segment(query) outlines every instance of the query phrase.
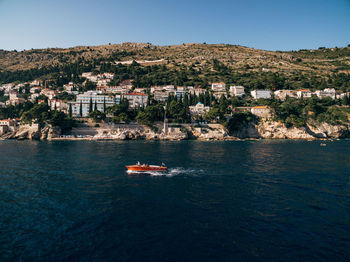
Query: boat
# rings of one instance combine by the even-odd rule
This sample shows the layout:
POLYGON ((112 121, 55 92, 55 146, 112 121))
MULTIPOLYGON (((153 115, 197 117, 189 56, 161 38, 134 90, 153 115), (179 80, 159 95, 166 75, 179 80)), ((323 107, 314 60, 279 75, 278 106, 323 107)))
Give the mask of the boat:
POLYGON ((165 164, 160 165, 162 166, 156 165, 140 164, 139 162, 135 165, 129 165, 125 167, 129 170, 127 171, 142 172, 148 172, 157 171, 155 172, 163 171, 167 171, 168 169, 165 165, 165 164))

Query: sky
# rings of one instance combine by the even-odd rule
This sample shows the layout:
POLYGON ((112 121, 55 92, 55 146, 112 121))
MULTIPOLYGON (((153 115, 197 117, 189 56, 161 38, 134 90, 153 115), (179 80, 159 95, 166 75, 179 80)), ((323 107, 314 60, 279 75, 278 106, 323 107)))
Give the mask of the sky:
POLYGON ((97 0, 0 0, 0 49, 9 50, 19 50, 35 48, 60 47, 71 47, 79 45, 99 45, 111 43, 134 42, 147 42, 158 45, 166 45, 188 43, 201 43, 205 42, 209 44, 220 43, 240 45, 267 50, 285 50, 316 49, 320 47, 343 47, 350 44, 350 0, 217 0, 97 0))

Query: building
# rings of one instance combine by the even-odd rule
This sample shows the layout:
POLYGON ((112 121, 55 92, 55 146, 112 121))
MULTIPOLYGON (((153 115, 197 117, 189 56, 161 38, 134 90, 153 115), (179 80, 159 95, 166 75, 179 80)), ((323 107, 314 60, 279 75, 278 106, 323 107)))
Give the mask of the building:
POLYGON ((194 106, 189 106, 189 108, 191 116, 203 116, 205 113, 209 112, 210 108, 209 106, 204 106, 204 104, 200 102, 199 102, 194 106))
POLYGON ((11 132, 15 130, 16 130, 19 125, 20 121, 19 119, 3 119, 5 120, 0 120, 0 135, 6 133, 10 131, 11 132))
POLYGON ((135 87, 134 92, 139 93, 145 93, 146 91, 146 89, 144 88, 136 88, 135 87))
POLYGON ((211 88, 213 92, 224 92, 226 91, 226 87, 225 83, 221 82, 219 83, 212 83, 211 88))
POLYGON ((64 90, 68 93, 72 93, 72 92, 77 90, 77 89, 76 85, 72 82, 68 82, 70 83, 63 85, 64 90))
POLYGON ((99 79, 98 81, 97 79, 96 86, 98 87, 107 86, 111 80, 112 79, 99 79))
POLYGON ((16 105, 23 104, 25 101, 25 99, 21 97, 19 97, 17 92, 13 92, 9 94, 9 100, 8 100, 5 102, 6 106, 10 105, 14 106, 16 105))
POLYGON ((336 97, 336 92, 334 88, 327 88, 323 90, 319 90, 315 91, 315 95, 319 98, 324 98, 329 97, 333 99, 337 98, 336 97))
POLYGON ((230 86, 229 92, 231 94, 229 95, 241 97, 245 95, 245 91, 243 86, 230 86))
POLYGON ((133 108, 132 109, 140 107, 145 107, 147 104, 148 99, 148 95, 143 93, 138 93, 132 92, 134 93, 129 93, 125 95, 123 95, 123 98, 127 99, 129 103, 129 108, 133 108))
POLYGON ((40 94, 42 95, 46 95, 44 96, 48 97, 48 99, 53 99, 58 94, 57 91, 45 88, 46 89, 41 90, 40 94))
POLYGON ((169 95, 169 93, 165 91, 161 90, 157 90, 153 92, 154 100, 164 102, 166 101, 169 95))
POLYGON ((296 94, 295 90, 278 90, 274 92, 274 95, 276 99, 284 101, 288 97, 293 98, 297 98, 297 94, 296 94))
POLYGON ((203 89, 199 87, 193 88, 195 87, 188 87, 188 92, 192 95, 200 96, 198 95, 203 94, 206 92, 206 89, 203 89))
POLYGON ((167 91, 170 92, 175 92, 175 86, 173 85, 166 85, 168 86, 163 86, 162 89, 167 91))
POLYGON ((58 99, 48 99, 48 105, 52 111, 53 110, 62 111, 66 113, 68 112, 68 104, 62 100, 58 99))
POLYGON ((92 91, 88 91, 84 93, 77 96, 75 102, 69 102, 67 106, 67 110, 69 113, 69 108, 71 105, 72 109, 72 115, 76 117, 87 117, 89 114, 91 104, 92 102, 92 109, 93 111, 96 103, 96 109, 101 112, 105 112, 105 105, 106 107, 107 108, 120 103, 120 95, 113 96, 101 95, 96 92, 92 91))
POLYGON ((43 84, 43 80, 35 80, 31 82, 30 85, 31 86, 42 86, 43 84))
POLYGON ((219 99, 224 96, 225 97, 227 97, 227 92, 225 91, 216 91, 218 92, 214 92, 213 95, 216 99, 219 99))
POLYGON ((297 97, 300 98, 310 98, 312 97, 312 93, 311 91, 307 89, 305 89, 297 91, 297 97))
POLYGON ((251 92, 251 96, 255 99, 259 99, 261 98, 266 99, 270 99, 271 97, 271 91, 269 90, 254 90, 252 91, 251 92))
POLYGON ((35 94, 31 94, 30 97, 30 101, 35 102, 36 100, 40 95, 37 93, 33 93, 35 94))
POLYGON ((266 118, 270 116, 271 111, 269 107, 265 106, 256 106, 251 108, 251 113, 259 117, 266 118))
POLYGON ((30 93, 33 94, 38 93, 36 94, 40 93, 41 89, 41 87, 36 86, 31 88, 30 89, 30 93))
POLYGON ((175 92, 175 96, 176 96, 178 100, 183 99, 186 94, 186 91, 182 90, 176 90, 175 92))

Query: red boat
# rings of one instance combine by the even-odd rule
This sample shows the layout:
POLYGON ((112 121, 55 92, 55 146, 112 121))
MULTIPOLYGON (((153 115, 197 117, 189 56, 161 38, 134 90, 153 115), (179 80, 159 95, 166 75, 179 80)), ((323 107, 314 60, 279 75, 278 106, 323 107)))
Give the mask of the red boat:
POLYGON ((156 172, 162 171, 166 171, 169 169, 163 164, 160 166, 154 165, 142 164, 138 163, 135 165, 130 165, 125 167, 130 171, 142 172, 153 171, 158 171, 156 172))

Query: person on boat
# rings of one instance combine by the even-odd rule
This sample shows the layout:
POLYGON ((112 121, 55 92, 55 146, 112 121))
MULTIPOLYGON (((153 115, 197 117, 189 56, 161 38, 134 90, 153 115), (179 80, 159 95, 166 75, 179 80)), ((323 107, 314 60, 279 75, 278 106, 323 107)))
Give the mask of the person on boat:
POLYGON ((138 160, 137 165, 138 166, 140 166, 140 162, 138 160))
POLYGON ((165 166, 165 163, 162 162, 161 166, 165 166))

